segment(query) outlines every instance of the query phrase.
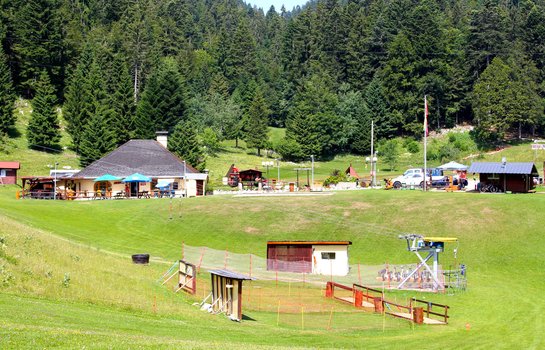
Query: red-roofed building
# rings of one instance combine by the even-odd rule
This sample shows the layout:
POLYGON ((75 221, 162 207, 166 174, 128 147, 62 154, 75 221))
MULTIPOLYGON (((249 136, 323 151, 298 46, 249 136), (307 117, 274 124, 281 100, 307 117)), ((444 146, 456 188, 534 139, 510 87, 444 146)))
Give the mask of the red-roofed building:
POLYGON ((0 162, 0 185, 15 184, 17 183, 17 172, 20 168, 20 163, 18 162, 0 162))

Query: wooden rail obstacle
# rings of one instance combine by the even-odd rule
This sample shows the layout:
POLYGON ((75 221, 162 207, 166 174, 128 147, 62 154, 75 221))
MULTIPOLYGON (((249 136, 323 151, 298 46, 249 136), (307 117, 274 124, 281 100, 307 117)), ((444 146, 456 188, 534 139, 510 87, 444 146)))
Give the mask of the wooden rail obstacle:
POLYGON ((417 324, 444 325, 448 323, 448 314, 449 306, 426 301, 414 298, 410 299, 409 305, 404 305, 386 300, 382 291, 357 284, 350 286, 343 285, 335 282, 327 282, 326 287, 326 297, 338 300, 352 305, 357 308, 361 308, 369 310, 379 313, 384 313, 399 318, 408 320, 417 324))

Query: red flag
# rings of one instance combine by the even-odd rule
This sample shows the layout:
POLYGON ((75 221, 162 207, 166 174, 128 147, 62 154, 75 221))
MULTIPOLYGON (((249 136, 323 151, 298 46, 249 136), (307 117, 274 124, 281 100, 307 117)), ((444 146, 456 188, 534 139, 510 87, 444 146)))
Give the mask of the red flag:
POLYGON ((425 136, 428 136, 428 116, 429 112, 428 111, 427 98, 425 95, 425 106, 424 121, 423 130, 425 134, 425 136))

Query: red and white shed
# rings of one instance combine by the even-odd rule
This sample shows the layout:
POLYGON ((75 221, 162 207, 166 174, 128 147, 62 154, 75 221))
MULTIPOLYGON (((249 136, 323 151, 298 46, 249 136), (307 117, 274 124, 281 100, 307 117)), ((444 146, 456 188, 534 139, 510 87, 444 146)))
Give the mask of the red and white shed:
POLYGON ((20 168, 20 163, 18 162, 0 162, 0 185, 15 184, 17 183, 17 172, 20 168))
POLYGON ((269 241, 267 244, 267 269, 274 271, 281 271, 301 273, 307 273, 342 276, 347 275, 349 271, 348 254, 348 246, 352 244, 350 241, 269 241))

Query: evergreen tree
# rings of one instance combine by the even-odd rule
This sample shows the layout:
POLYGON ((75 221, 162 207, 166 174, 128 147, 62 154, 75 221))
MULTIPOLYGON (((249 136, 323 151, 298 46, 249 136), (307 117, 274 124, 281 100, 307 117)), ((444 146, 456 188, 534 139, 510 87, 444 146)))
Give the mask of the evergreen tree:
POLYGON ((205 158, 204 153, 198 140, 197 134, 192 124, 191 123, 182 121, 176 125, 169 139, 168 145, 168 149, 176 154, 181 158, 187 162, 187 164, 201 171, 205 169, 205 158))
POLYGON ((411 133, 418 133, 421 129, 421 123, 418 119, 418 90, 416 86, 416 71, 417 55, 411 42, 407 36, 403 33, 399 33, 392 42, 388 50, 388 60, 380 74, 388 101, 391 108, 392 118, 389 124, 398 128, 402 128, 411 133))
POLYGON ((378 139, 387 139, 395 136, 396 130, 395 121, 392 119, 387 101, 380 78, 377 75, 368 86, 365 92, 365 116, 362 121, 368 122, 373 119, 374 123, 375 137, 378 139))
POLYGON ((364 121, 364 100, 361 93, 362 92, 350 90, 350 85, 345 83, 346 84, 341 85, 338 99, 339 101, 336 107, 336 112, 341 122, 341 130, 339 134, 340 139, 338 140, 339 149, 342 151, 348 151, 357 149, 358 140, 365 140, 369 143, 368 137, 369 130, 360 130, 360 125, 365 125, 369 124, 364 121))
POLYGON ((512 96, 510 76, 510 69, 501 58, 496 57, 480 76, 475 85, 473 91, 473 109, 477 122, 477 132, 481 142, 496 141, 504 138, 505 134, 509 127, 509 121, 506 115, 510 114, 510 106, 512 102, 512 96))
POLYGON ((163 130, 168 131, 172 131, 176 124, 183 120, 187 119, 186 110, 186 99, 184 86, 176 64, 173 59, 165 59, 160 67, 150 79, 137 109, 137 115, 135 123, 137 137, 142 138, 153 138, 156 131, 163 130))
POLYGON ((15 125, 16 117, 14 113, 13 113, 15 97, 12 84, 11 73, 6 61, 6 56, 5 56, 1 46, 0 47, 0 134, 7 133, 9 129, 15 125))
POLYGON ((328 154, 332 154, 332 151, 338 148, 338 142, 342 128, 340 126, 342 120, 335 114, 335 107, 337 104, 337 99, 336 95, 332 93, 329 87, 331 85, 327 75, 313 75, 304 85, 301 91, 297 94, 295 104, 291 111, 287 122, 286 135, 287 140, 295 141, 300 147, 301 157, 309 157, 310 155, 321 156, 328 154))
POLYGON ((80 147, 80 163, 82 167, 85 167, 103 156, 114 149, 116 144, 114 134, 112 130, 110 121, 111 115, 108 110, 99 110, 91 117, 85 126, 82 135, 82 139, 80 147))
POLYGON ((59 15, 59 0, 28 0, 21 3, 16 9, 13 23, 15 40, 13 45, 13 49, 17 62, 17 79, 25 95, 31 96, 34 90, 33 83, 40 75, 41 70, 46 69, 56 92, 60 92, 63 86, 64 81, 65 59, 62 27, 59 15))
POLYGON ((71 135, 74 148, 78 154, 84 129, 89 117, 87 103, 90 99, 89 95, 92 93, 87 87, 86 82, 89 76, 94 58, 94 54, 90 45, 86 44, 81 54, 77 65, 69 80, 65 95, 65 102, 63 112, 64 117, 67 122, 67 131, 71 135))
POLYGON ((114 72, 113 89, 110 93, 110 97, 112 112, 112 122, 116 145, 120 145, 128 141, 134 133, 135 129, 134 122, 136 110, 133 97, 134 93, 132 82, 127 66, 120 57, 115 57, 112 71, 114 72))
POLYGON ((246 135, 245 137, 248 147, 257 148, 257 152, 258 156, 262 155, 260 150, 268 146, 268 119, 270 111, 267 108, 264 97, 260 90, 258 89, 255 94, 252 103, 251 103, 246 117, 247 121, 246 135))
POLYGON ((36 94, 32 102, 33 111, 27 129, 27 139, 30 147, 43 150, 54 149, 59 147, 59 142, 61 138, 57 114, 55 106, 56 101, 55 92, 48 75, 46 71, 42 71, 39 79, 36 85, 36 94))

